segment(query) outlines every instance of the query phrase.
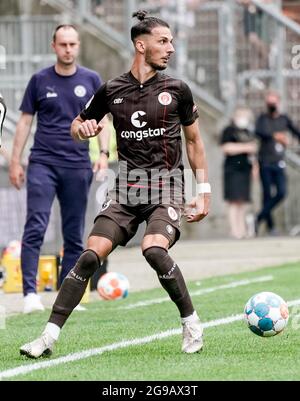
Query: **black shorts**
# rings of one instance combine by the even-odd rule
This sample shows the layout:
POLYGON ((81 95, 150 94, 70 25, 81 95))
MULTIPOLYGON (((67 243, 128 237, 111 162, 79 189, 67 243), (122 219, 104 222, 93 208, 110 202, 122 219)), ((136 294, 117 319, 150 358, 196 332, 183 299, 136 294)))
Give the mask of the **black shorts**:
POLYGON ((173 246, 180 237, 180 231, 181 209, 179 205, 164 205, 160 204, 154 205, 148 205, 128 206, 109 201, 104 204, 100 214, 96 217, 94 226, 89 236, 99 236, 107 238, 112 241, 113 249, 120 245, 125 246, 133 237, 136 233, 140 224, 146 220, 147 225, 144 235, 157 234, 161 234, 169 240, 169 247, 173 246))

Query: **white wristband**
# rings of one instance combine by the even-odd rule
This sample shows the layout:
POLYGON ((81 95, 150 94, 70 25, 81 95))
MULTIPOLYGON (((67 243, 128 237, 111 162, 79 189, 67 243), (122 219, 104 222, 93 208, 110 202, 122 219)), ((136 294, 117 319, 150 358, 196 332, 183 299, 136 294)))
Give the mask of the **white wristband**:
POLYGON ((211 192, 211 187, 210 183, 201 183, 197 184, 197 193, 200 194, 206 194, 204 193, 210 194, 211 192))

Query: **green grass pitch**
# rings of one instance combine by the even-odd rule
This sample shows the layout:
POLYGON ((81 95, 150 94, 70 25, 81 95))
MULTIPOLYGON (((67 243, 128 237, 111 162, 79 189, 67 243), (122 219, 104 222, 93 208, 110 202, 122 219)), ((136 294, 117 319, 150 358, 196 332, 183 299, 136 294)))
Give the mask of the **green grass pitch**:
MULTIPOLYGON (((59 380, 140 381, 144 380, 159 381, 176 380, 180 381, 227 380, 300 380, 300 320, 296 316, 300 307, 290 307, 290 320, 287 328, 280 335, 270 338, 261 338, 250 332, 244 321, 238 321, 205 329, 205 348, 200 354, 186 355, 181 352, 181 335, 177 334, 143 344, 127 346, 75 361, 61 363, 10 377, 1 380, 59 380), (299 321, 299 327, 294 323, 299 321)), ((54 361, 58 358, 82 351, 98 348, 128 340, 145 337, 172 329, 180 329, 180 320, 176 309, 171 301, 127 310, 122 308, 134 303, 166 296, 162 288, 153 290, 131 293, 127 299, 119 301, 104 301, 87 304, 88 311, 73 313, 63 330, 52 357, 41 361, 54 361)), ((191 291, 226 285, 233 281, 259 278, 267 275, 274 276, 271 281, 254 283, 229 289, 218 289, 213 292, 191 297, 203 323, 238 314, 242 314, 246 301, 257 292, 270 291, 277 293, 287 301, 300 300, 300 262, 244 274, 219 277, 202 280, 200 287, 193 282, 187 283, 191 291)), ((26 359, 19 355, 19 346, 33 339, 40 334, 49 315, 49 311, 40 314, 11 316, 7 320, 5 330, 0 330, 1 347, 0 360, 0 377, 4 371, 21 366, 25 368, 40 362, 26 359)))

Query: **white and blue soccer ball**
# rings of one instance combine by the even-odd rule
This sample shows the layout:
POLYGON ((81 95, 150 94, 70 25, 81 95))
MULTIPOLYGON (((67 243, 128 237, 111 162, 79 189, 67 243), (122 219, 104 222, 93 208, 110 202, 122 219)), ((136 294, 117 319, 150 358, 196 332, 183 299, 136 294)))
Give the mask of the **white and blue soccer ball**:
POLYGON ((261 292, 251 297, 247 303, 244 310, 246 323, 251 331, 261 337, 269 337, 274 336, 282 332, 287 325, 289 317, 289 313, 287 303, 277 294, 270 292, 261 292))
POLYGON ((129 288, 130 287, 129 282, 126 276, 120 273, 116 272, 108 272, 102 276, 99 280, 97 284, 97 290, 101 298, 105 300, 115 300, 125 298, 128 296, 129 288))

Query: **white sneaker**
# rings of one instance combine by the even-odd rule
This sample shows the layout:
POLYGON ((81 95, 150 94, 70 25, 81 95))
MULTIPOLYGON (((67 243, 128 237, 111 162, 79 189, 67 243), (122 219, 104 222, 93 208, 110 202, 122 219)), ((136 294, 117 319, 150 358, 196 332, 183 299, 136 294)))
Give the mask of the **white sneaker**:
POLYGON ((203 347, 203 329, 201 323, 199 319, 197 319, 197 320, 185 322, 182 324, 183 328, 183 336, 182 351, 186 353, 193 353, 201 351, 203 347))
POLYGON ((52 351, 55 341, 50 335, 49 333, 45 332, 42 335, 42 336, 31 342, 23 345, 20 349, 20 354, 25 356, 29 358, 32 358, 37 359, 35 358, 50 356, 52 353, 52 351))
POLYGON ((44 311, 45 309, 42 303, 41 304, 40 296, 34 293, 30 293, 24 297, 24 305, 23 312, 24 314, 28 314, 37 311, 44 311))
POLYGON ((87 309, 85 307, 80 304, 78 304, 74 309, 74 311, 84 311, 87 309))

